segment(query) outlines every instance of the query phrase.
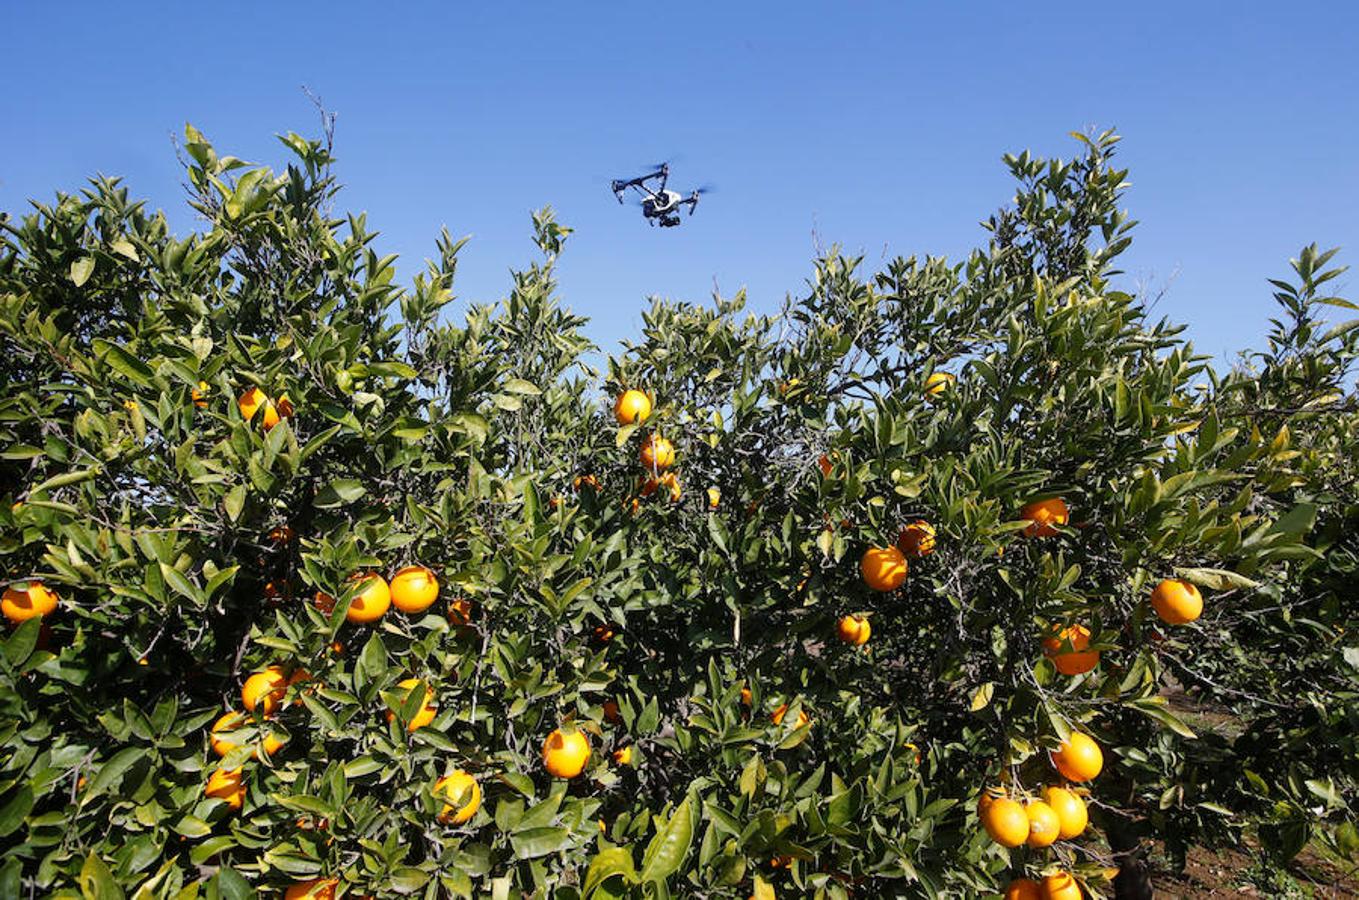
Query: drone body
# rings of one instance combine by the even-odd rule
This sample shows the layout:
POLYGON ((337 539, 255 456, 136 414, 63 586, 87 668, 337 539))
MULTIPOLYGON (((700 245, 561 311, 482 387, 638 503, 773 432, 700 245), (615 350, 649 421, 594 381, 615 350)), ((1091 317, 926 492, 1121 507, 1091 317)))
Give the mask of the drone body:
POLYGON ((687 204, 691 216, 703 190, 696 190, 686 197, 665 187, 669 172, 668 164, 661 164, 654 172, 634 179, 614 180, 610 186, 621 205, 624 201, 624 194, 629 189, 635 190, 640 196, 643 215, 651 226, 672 227, 679 225, 681 208, 687 204), (655 181, 654 187, 648 184, 655 181))

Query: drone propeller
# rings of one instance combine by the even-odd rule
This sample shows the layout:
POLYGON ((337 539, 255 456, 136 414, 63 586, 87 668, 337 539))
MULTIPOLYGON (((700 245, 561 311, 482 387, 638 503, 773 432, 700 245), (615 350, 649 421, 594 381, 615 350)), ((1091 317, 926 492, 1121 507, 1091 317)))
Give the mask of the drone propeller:
POLYGON ((697 195, 702 195, 716 192, 716 186, 710 183, 707 183, 696 188, 690 193, 697 195))

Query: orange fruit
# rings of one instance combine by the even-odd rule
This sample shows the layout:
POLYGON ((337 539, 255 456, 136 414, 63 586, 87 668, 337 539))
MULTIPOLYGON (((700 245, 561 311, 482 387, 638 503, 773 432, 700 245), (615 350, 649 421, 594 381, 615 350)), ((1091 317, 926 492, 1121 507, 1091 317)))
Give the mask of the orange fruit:
POLYGON ((568 779, 577 777, 584 769, 591 753, 588 737, 581 731, 573 730, 568 733, 558 729, 550 733, 543 745, 542 752, 545 768, 554 777, 568 779))
POLYGON ((412 613, 423 611, 434 603, 438 596, 439 584, 433 572, 424 566, 414 565, 402 568, 394 575, 390 583, 391 604, 403 612, 412 613))
POLYGON ((846 615, 840 619, 837 625, 837 634, 840 640, 845 643, 857 646, 862 645, 867 642, 871 634, 871 626, 867 618, 855 615, 846 615))
POLYGON ((205 796, 221 800, 234 810, 238 810, 242 807, 246 791, 245 787, 242 781, 243 769, 239 767, 232 769, 219 768, 212 773, 205 787, 205 796))
POLYGON ((979 818, 989 805, 997 799, 1005 796, 1006 792, 1004 788, 999 786, 992 786, 986 788, 980 793, 977 804, 977 811, 979 818))
POLYGON ((481 790, 475 778, 463 770, 459 769, 437 780, 433 789, 435 796, 447 800, 438 816, 439 822, 456 825, 465 823, 474 816, 481 804, 481 790))
MULTIPOLYGON (((788 708, 788 704, 784 703, 777 708, 771 715, 771 719, 774 725, 780 725, 784 719, 788 708)), ((809 724, 809 717, 804 708, 799 713, 796 723, 796 728, 801 728, 809 724)))
POLYGON ((860 567, 863 579, 871 590, 886 592, 894 590, 905 581, 908 570, 906 558, 897 547, 880 548, 874 547, 864 551, 860 567))
POLYGON ((451 624, 458 626, 465 626, 469 624, 472 611, 471 601, 461 596, 450 601, 448 617, 451 624))
POLYGON ((626 391, 616 399, 614 411, 617 422, 621 425, 640 424, 648 419, 652 410, 652 404, 650 398, 640 390, 631 389, 626 391))
POLYGON ((191 399, 195 406, 199 408, 206 408, 208 404, 206 397, 209 391, 209 385, 204 381, 199 381, 197 387, 191 389, 191 399))
POLYGON ((599 491, 601 487, 600 483, 596 476, 592 474, 581 476, 577 476, 573 482, 573 487, 576 491, 580 491, 583 487, 588 487, 595 491, 599 491))
POLYGON ((925 380, 924 391, 927 399, 937 398, 957 380, 955 375, 945 372, 934 372, 925 380))
MULTIPOLYGON (((223 715, 212 725, 209 736, 211 749, 220 757, 224 757, 232 750, 239 746, 239 742, 230 738, 230 733, 250 723, 250 719, 240 712, 232 711, 223 715)), ((271 730, 265 730, 263 738, 259 743, 259 748, 265 756, 270 756, 283 747, 285 741, 271 730)))
POLYGON ((1088 812, 1084 800, 1075 792, 1056 786, 1047 786, 1043 792, 1043 800, 1056 814, 1060 824, 1058 840, 1070 840, 1082 834, 1088 825, 1088 812))
POLYGON ((1184 580, 1168 579, 1160 582, 1151 594, 1151 604, 1156 613, 1165 623, 1174 625, 1185 624, 1196 620, 1202 614, 1203 602, 1199 588, 1184 580))
POLYGON ((356 574, 349 580, 361 583, 359 591, 353 598, 345 617, 348 621, 356 623, 367 623, 375 621, 383 616, 391 604, 391 593, 388 583, 379 575, 370 573, 366 575, 356 574))
POLYGON ((642 444, 639 455, 641 463, 648 470, 661 470, 669 468, 674 462, 675 451, 672 443, 668 439, 652 434, 642 444))
POLYGON ((295 537, 295 532, 289 525, 282 525, 270 530, 267 535, 267 539, 273 544, 282 546, 291 542, 295 537))
POLYGON ((617 702, 613 700, 607 700, 602 706, 602 711, 605 721, 611 724, 616 724, 622 721, 620 708, 617 702))
POLYGON ((1098 776, 1103 766, 1103 755, 1097 743, 1087 735, 1073 731, 1059 749, 1051 752, 1050 757, 1056 769, 1069 781, 1078 782, 1088 781, 1098 776))
POLYGON ((660 479, 660 484, 668 489, 671 502, 678 502, 682 496, 682 489, 679 481, 674 472, 665 472, 660 479))
POLYGON ((313 600, 313 606, 327 616, 334 611, 335 603, 335 598, 330 595, 318 590, 315 594, 313 600))
POLYGON ((1024 811, 1029 823, 1029 830, 1026 842, 1031 848, 1040 848, 1049 846, 1057 840, 1061 825, 1058 815, 1046 802, 1039 800, 1031 800, 1024 805, 1024 811))
POLYGON ((752 704, 753 696, 749 687, 743 686, 740 690, 740 702, 744 705, 748 707, 752 704))
POLYGON ((1023 806, 1013 799, 1006 797, 999 797, 992 800, 981 812, 980 817, 983 826, 992 840, 1004 847, 1013 848, 1025 843, 1030 833, 1030 822, 1023 806))
POLYGON ((1042 881, 1043 897, 1047 900, 1082 900, 1082 893, 1079 885, 1069 872, 1060 872, 1046 877, 1042 881))
POLYGON ((1003 895, 1003 900, 1042 900, 1043 896, 1040 884, 1032 879, 1024 878, 1019 878, 1011 881, 1003 895))
POLYGON ((263 716, 269 716, 283 699, 290 681, 284 669, 278 666, 272 666, 248 676, 242 687, 242 699, 245 709, 252 712, 259 708, 263 716))
POLYGON ((1054 526, 1066 525, 1069 520, 1069 509, 1062 498, 1049 498, 1028 503, 1020 510, 1020 518, 1031 523, 1022 530, 1026 537, 1049 537, 1058 533, 1054 526))
POLYGON ((11 622, 17 624, 32 618, 45 616, 51 613, 57 608, 59 600, 56 594, 38 580, 28 580, 26 589, 21 590, 15 584, 8 587, 0 600, 0 612, 11 622))
POLYGON ((822 454, 818 459, 817 463, 824 477, 829 477, 833 470, 833 464, 831 460, 826 454, 822 454))
POLYGON ((621 765, 628 765, 632 762, 633 750, 632 746, 626 746, 618 750, 613 753, 613 759, 616 764, 621 765))
POLYGON ((257 411, 268 402, 268 398, 259 387, 250 387, 239 396, 238 404, 242 417, 247 421, 252 420, 257 411))
POLYGON ((710 509, 716 509, 720 506, 721 494, 719 488, 715 487, 709 487, 707 491, 708 504, 710 509))
POLYGON ((1043 640, 1044 653, 1054 664, 1059 673, 1070 676, 1082 674, 1090 671, 1098 665, 1100 656, 1099 652, 1086 650, 1090 642, 1090 630, 1084 626, 1077 624, 1066 628, 1054 627, 1053 633, 1043 640), (1069 640, 1070 649, 1062 649, 1069 640))
POLYGON ((611 641, 615 635, 613 628, 606 625, 600 625, 595 628, 593 632, 595 639, 601 643, 607 643, 611 641))
MULTIPOLYGON (((405 679, 398 683, 398 687, 402 692, 402 706, 411 692, 419 687, 424 686, 424 703, 407 724, 407 732, 412 732, 431 723, 437 714, 437 706, 433 703, 434 691, 420 679, 412 677, 405 679)), ((395 718, 395 713, 389 709, 386 715, 389 722, 395 718)))
POLYGON ((287 888, 283 900, 333 900, 338 882, 338 878, 318 878, 295 883, 287 888))
POLYGON ((897 547, 907 558, 921 558, 930 554, 934 551, 936 542, 936 532, 932 525, 923 520, 918 520, 907 525, 901 532, 897 541, 897 547))

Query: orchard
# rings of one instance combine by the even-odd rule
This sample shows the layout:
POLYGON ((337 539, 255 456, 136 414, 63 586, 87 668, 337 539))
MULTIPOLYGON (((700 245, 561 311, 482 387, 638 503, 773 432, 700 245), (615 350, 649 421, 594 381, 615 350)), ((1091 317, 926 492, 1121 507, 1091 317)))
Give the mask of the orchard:
POLYGON ((651 304, 640 336, 604 358, 556 297, 555 265, 571 233, 546 210, 532 217, 537 256, 494 304, 454 300, 459 242, 446 233, 408 287, 362 215, 340 215, 330 142, 287 134, 282 172, 223 155, 191 127, 183 140, 191 202, 203 228, 182 238, 110 178, 0 221, 0 612, 0 897, 598 897, 1149 897, 1152 858, 1175 867, 1192 847, 1244 846, 1281 868, 1305 848, 1342 858, 1359 848, 1358 422, 1352 380, 1358 320, 1333 324, 1333 253, 1307 246, 1273 287, 1279 309, 1258 350, 1223 372, 1121 285, 1117 259, 1133 238, 1112 133, 1081 136, 1072 160, 1006 156, 1017 190, 966 259, 898 258, 876 272, 838 251, 818 259, 805 291, 768 315, 748 312, 744 296, 651 304))

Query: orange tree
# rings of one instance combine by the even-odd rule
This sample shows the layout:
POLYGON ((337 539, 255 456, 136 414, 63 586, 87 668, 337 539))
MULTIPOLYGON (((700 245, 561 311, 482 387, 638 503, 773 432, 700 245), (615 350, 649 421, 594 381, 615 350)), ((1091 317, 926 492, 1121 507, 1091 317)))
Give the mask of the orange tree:
MULTIPOLYGON (((404 289, 362 216, 336 216, 330 141, 282 138, 294 161, 281 173, 222 156, 191 127, 184 142, 192 204, 206 225, 183 240, 108 179, 4 223, 0 262, 0 554, 9 627, 0 656, 0 895, 287 896, 904 896, 987 893, 1063 897, 1139 886, 1147 837, 1182 847, 1260 821, 1333 828, 1353 809, 1353 776, 1317 747, 1291 771, 1247 766, 1247 746, 1196 733, 1166 698, 1187 687, 1261 723, 1259 660, 1317 640, 1313 624, 1282 616, 1305 577, 1332 584, 1332 649, 1309 662, 1325 672, 1329 719, 1308 733, 1339 741, 1355 705, 1335 634, 1355 617, 1339 600, 1347 565, 1307 542, 1318 508, 1342 524, 1351 507, 1305 492, 1344 468, 1302 470, 1289 440, 1236 422, 1254 413, 1243 376, 1218 379, 1178 334, 1110 281, 1130 236, 1110 134, 1085 139, 1071 162, 1006 157, 1019 190, 966 261, 898 259, 873 276, 839 252, 819 259, 806 292, 773 315, 748 315, 742 295, 705 305, 653 302, 640 337, 596 372, 584 321, 556 303, 554 265, 570 232, 545 211, 533 217, 539 260, 515 275, 507 299, 451 312, 459 242, 443 234, 427 267, 404 289), (1330 785, 1321 815, 1303 801, 1299 779, 1330 785), (1243 607, 1267 635, 1238 630, 1243 607)), ((1335 460, 1354 444, 1335 428, 1320 436, 1335 460)))

